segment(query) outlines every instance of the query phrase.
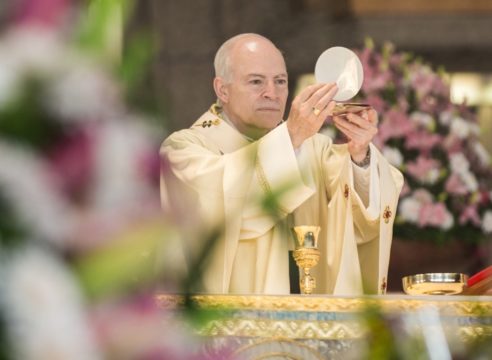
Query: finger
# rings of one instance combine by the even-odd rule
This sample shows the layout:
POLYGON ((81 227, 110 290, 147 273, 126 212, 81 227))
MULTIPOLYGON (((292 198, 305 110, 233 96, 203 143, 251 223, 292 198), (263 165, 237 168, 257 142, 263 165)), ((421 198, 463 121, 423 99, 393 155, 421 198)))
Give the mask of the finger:
POLYGON ((347 131, 347 130, 339 125, 340 124, 335 123, 335 127, 350 141, 352 140, 352 135, 348 132, 347 131))
POLYGON ((371 132, 356 125, 348 121, 341 117, 337 116, 333 118, 336 126, 344 130, 344 132, 350 134, 351 139, 352 138, 356 138, 360 140, 364 140, 370 138, 371 136, 371 132))
POLYGON ((363 116, 365 115, 361 114, 350 113, 346 115, 346 119, 351 123, 355 124, 360 127, 364 129, 366 129, 373 125, 366 119, 363 116))
POLYGON ((368 110, 368 121, 375 126, 378 124, 378 114, 375 109, 372 108, 368 110))
MULTIPOLYGON (((325 109, 331 101, 332 102, 334 103, 333 98, 336 94, 338 90, 338 88, 335 84, 335 86, 331 87, 329 91, 320 98, 318 102, 313 106, 316 108, 321 109, 325 109)), ((333 104, 333 109, 335 105, 336 104, 333 104)))
POLYGON ((314 84, 309 86, 305 88, 298 94, 294 100, 294 102, 304 103, 307 99, 309 99, 313 93, 324 86, 323 82, 318 84, 314 84))
POLYGON ((322 112, 320 113, 320 117, 322 117, 324 122, 325 121, 333 116, 332 115, 334 109, 336 105, 336 102, 332 100, 326 105, 326 106, 322 112))
POLYGON ((328 83, 313 93, 310 98, 306 100, 310 107, 315 107, 319 109, 319 110, 323 110, 331 99, 337 93, 338 89, 334 83, 328 83), (324 103, 320 103, 320 99, 326 98, 325 99, 324 103))

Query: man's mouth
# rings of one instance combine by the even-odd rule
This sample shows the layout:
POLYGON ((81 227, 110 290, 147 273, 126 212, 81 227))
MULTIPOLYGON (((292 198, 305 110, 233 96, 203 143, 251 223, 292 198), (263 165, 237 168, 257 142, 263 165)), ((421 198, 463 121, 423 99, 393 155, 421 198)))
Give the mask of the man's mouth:
POLYGON ((281 109, 270 107, 260 107, 262 108, 258 108, 258 111, 277 112, 281 111, 279 110, 281 109))

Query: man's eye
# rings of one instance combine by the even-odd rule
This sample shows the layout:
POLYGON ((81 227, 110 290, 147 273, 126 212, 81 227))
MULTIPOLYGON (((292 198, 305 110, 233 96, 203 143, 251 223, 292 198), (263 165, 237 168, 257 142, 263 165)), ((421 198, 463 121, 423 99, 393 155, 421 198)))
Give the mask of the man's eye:
POLYGON ((287 84, 287 80, 285 79, 277 79, 276 83, 279 85, 285 85, 287 84))
POLYGON ((254 80, 250 80, 250 83, 254 85, 261 85, 262 83, 263 82, 259 79, 252 79, 254 80))

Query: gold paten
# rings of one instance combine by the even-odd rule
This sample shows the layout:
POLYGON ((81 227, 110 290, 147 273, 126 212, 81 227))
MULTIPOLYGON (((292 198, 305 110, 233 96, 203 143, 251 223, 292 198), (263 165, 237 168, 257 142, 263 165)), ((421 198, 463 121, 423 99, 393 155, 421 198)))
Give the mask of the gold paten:
POLYGON ((303 294, 311 294, 316 287, 316 279, 310 274, 310 270, 318 264, 320 257, 320 252, 317 247, 318 239, 318 235, 320 230, 320 226, 297 226, 293 228, 295 233, 297 242, 296 243, 296 248, 293 253, 294 258, 298 267, 303 270, 303 274, 300 280, 300 287, 303 294))
POLYGON ((358 113, 364 110, 368 110, 372 107, 368 104, 360 103, 337 103, 334 109, 332 114, 337 116, 349 114, 347 113, 358 113))
POLYGON ((467 282, 468 276, 460 273, 428 273, 424 274, 420 274, 407 276, 402 279, 403 287, 404 292, 411 295, 454 295, 462 293, 467 282))

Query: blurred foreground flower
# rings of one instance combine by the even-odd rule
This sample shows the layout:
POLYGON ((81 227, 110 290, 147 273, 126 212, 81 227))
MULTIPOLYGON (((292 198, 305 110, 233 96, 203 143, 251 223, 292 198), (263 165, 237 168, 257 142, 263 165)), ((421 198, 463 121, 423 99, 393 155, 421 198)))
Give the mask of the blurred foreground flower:
POLYGON ((176 226, 162 216, 159 192, 160 159, 157 153, 165 132, 149 116, 135 110, 125 99, 132 90, 129 76, 138 75, 138 61, 124 58, 117 64, 107 59, 90 41, 99 42, 108 17, 131 2, 96 2, 90 17, 79 24, 76 10, 68 0, 22 0, 12 5, 14 22, 0 36, 0 211, 0 345, 0 359, 62 359, 137 358, 146 359, 197 358, 197 349, 187 344, 194 339, 185 327, 180 332, 151 300, 156 289, 178 290, 181 278, 182 259, 176 256, 176 226))

